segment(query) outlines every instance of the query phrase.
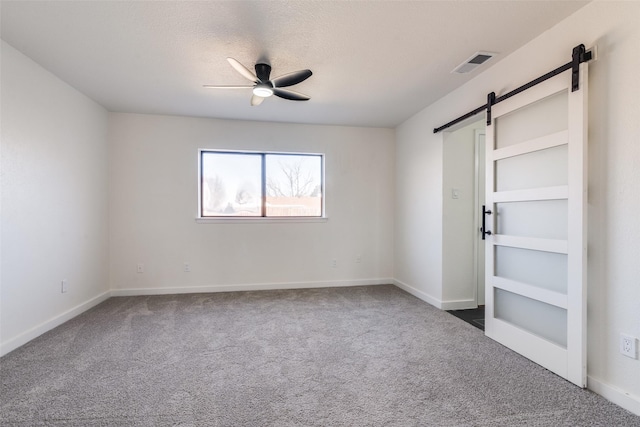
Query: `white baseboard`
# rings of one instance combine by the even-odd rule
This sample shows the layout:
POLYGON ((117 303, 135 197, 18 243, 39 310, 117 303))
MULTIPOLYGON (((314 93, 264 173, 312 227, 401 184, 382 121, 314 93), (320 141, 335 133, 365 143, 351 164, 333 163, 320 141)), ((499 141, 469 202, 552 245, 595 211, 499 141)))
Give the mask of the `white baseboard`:
POLYGON ((400 288, 422 300, 434 306, 439 309, 442 309, 442 301, 427 294, 401 281, 394 279, 392 283, 396 286, 400 288))
POLYGON ((393 284, 402 289, 422 300, 442 310, 453 310, 477 308, 477 305, 474 299, 443 301, 433 297, 407 284, 396 279, 393 279, 393 284))
POLYGON ((52 329, 60 325, 108 299, 111 295, 111 291, 107 291, 95 297, 40 324, 7 341, 0 344, 0 357, 12 351, 52 329))
POLYGON ((210 293, 223 292, 246 291, 272 290, 295 289, 321 288, 330 287, 346 287, 374 285, 394 284, 393 278, 379 278, 375 279, 344 280, 328 281, 304 282, 274 283, 263 283, 249 284, 227 285, 218 285, 187 287, 138 288, 112 289, 111 296, 130 296, 153 295, 179 294, 194 293, 210 293))
POLYGON ((640 396, 636 396, 626 392, 616 387, 607 384, 591 376, 588 376, 587 383, 587 388, 592 391, 602 396, 613 403, 640 417, 640 396))
POLYGON ((468 300, 459 300, 441 301, 441 310, 452 310, 473 309, 478 307, 474 299, 470 299, 468 300))

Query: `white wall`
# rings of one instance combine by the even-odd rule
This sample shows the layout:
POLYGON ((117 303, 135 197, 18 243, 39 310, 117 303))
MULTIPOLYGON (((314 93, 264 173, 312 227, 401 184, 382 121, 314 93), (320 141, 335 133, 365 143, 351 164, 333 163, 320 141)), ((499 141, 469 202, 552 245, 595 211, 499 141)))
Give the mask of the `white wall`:
POLYGON ((443 222, 438 201, 442 196, 442 134, 433 134, 432 129, 486 102, 487 93, 494 91, 499 95, 569 61, 572 47, 581 43, 598 46, 598 60, 590 64, 589 185, 589 240, 588 365, 589 387, 640 415, 640 361, 621 356, 618 349, 619 332, 624 332, 640 338, 640 222, 637 218, 640 210, 640 120, 640 80, 637 75, 640 68, 640 2, 596 2, 590 4, 455 91, 420 112, 397 129, 396 176, 397 188, 395 242, 396 255, 395 276, 428 301, 442 299, 442 235, 435 231, 442 228, 443 222), (425 201, 414 203, 414 194, 422 194, 425 201))
POLYGON ((108 223, 107 212, 107 111, 7 44, 1 42, 1 115, 2 159, 1 279, 0 352, 4 354, 101 300, 107 290, 108 223), (62 294, 60 282, 68 279, 68 292, 62 294))
POLYGON ((425 110, 396 129, 396 172, 394 231, 394 276, 396 285, 429 302, 437 307, 441 307, 443 273, 442 266, 443 179, 443 154, 442 135, 430 139, 432 131, 429 127, 428 114, 425 110))
POLYGON ((449 309, 476 308, 476 290, 474 256, 474 239, 476 230, 474 214, 475 204, 475 129, 485 129, 484 121, 470 124, 451 132, 444 132, 443 137, 443 221, 442 227, 443 239, 443 253, 442 308, 449 309), (452 189, 458 190, 458 198, 453 199, 452 189))
POLYGON ((422 113, 401 125, 396 131, 398 144, 396 150, 396 189, 394 274, 395 284, 441 309, 458 309, 475 307, 474 254, 473 249, 474 225, 473 221, 475 173, 474 130, 483 128, 483 122, 466 123, 436 136, 433 143, 425 143, 434 126, 423 125, 422 113), (459 199, 452 199, 452 188, 459 189, 459 199))
POLYGON ((110 114, 110 283, 116 294, 185 292, 385 283, 390 283, 393 273, 394 130, 386 129, 336 127, 129 114, 110 114), (326 206, 328 221, 305 223, 197 223, 198 148, 309 152, 326 153, 326 206), (136 272, 137 263, 144 263, 145 273, 136 272), (190 274, 183 271, 185 261, 192 265, 190 274), (331 268, 331 259, 337 259, 338 268, 331 268))

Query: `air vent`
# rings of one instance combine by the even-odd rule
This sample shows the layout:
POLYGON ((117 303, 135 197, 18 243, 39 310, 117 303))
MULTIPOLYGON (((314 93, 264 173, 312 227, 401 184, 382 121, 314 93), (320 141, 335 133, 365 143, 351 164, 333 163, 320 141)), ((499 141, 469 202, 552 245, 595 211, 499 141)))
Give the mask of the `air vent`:
POLYGON ((472 71, 496 55, 496 53, 486 52, 477 52, 453 70, 452 73, 468 73, 472 71))

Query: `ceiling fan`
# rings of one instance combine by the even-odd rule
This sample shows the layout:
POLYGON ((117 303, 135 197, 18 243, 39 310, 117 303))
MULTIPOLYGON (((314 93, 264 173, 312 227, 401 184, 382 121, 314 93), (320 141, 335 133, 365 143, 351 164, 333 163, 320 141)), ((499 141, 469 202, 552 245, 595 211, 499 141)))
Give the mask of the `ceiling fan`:
POLYGON ((238 86, 202 85, 206 88, 221 89, 244 89, 251 88, 253 92, 251 100, 251 105, 256 106, 262 103, 265 98, 275 95, 281 98, 298 101, 305 101, 310 99, 309 96, 293 91, 281 88, 297 84, 305 80, 312 75, 311 71, 307 69, 286 74, 270 80, 271 67, 269 64, 261 63, 255 64, 256 74, 253 73, 238 61, 233 58, 228 57, 227 60, 234 69, 239 72, 242 76, 251 81, 254 85, 238 86))

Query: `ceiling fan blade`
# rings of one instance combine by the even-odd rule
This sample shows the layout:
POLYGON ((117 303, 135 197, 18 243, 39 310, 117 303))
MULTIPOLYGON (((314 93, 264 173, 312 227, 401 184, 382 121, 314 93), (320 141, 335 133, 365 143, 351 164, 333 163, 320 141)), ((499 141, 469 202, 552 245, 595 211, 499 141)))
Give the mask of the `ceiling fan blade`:
POLYGON ((248 69, 238 61, 233 58, 229 57, 228 56, 227 60, 234 69, 244 77, 251 81, 256 83, 261 81, 248 69))
POLYGON ((281 98, 298 101, 305 101, 310 99, 310 97, 301 93, 283 89, 275 88, 273 90, 275 95, 281 98))
POLYGON ((249 85, 244 86, 228 85, 203 85, 203 88, 218 89, 250 89, 254 87, 249 85))
POLYGON ((285 87, 294 85, 303 81, 310 77, 312 74, 311 70, 305 69, 280 76, 272 80, 273 85, 276 87, 285 87))
POLYGON ((255 95, 253 95, 251 99, 251 106, 255 106, 259 105, 263 102, 265 98, 255 95))

